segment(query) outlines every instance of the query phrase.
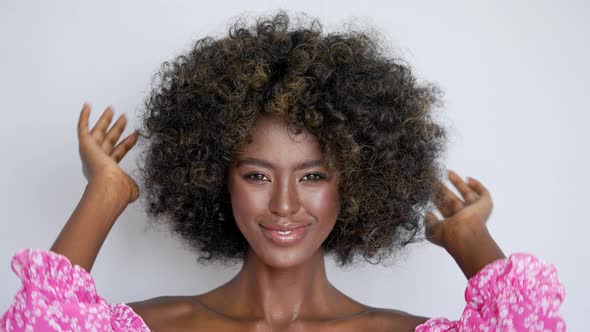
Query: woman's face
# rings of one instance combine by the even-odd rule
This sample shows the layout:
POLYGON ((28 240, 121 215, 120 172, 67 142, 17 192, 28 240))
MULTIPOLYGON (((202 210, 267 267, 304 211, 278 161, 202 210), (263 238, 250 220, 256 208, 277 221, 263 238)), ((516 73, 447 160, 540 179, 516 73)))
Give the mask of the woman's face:
POLYGON ((323 166, 323 155, 316 137, 306 131, 296 136, 288 133, 286 125, 276 117, 261 117, 253 129, 252 142, 244 147, 234 158, 229 169, 228 185, 234 217, 240 230, 257 256, 267 264, 276 268, 286 268, 304 263, 318 250, 334 226, 339 210, 339 202, 337 173, 323 166))

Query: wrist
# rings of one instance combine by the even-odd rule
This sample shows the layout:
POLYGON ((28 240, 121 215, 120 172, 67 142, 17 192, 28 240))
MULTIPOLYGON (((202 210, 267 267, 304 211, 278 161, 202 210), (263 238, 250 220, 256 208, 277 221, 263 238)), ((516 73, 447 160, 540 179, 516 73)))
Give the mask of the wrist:
POLYGON ((483 243, 489 243, 490 241, 494 241, 489 231, 485 225, 481 225, 476 227, 463 227, 448 233, 443 246, 448 253, 454 256, 466 252, 472 252, 483 243))
POLYGON ((105 179, 98 176, 91 178, 85 189, 81 199, 63 228, 50 250, 63 255, 67 257, 73 265, 79 265, 89 272, 103 243, 115 222, 128 205, 127 198, 116 181, 105 179))
POLYGON ((494 261, 506 257, 485 226, 472 229, 466 229, 456 233, 456 237, 447 243, 445 247, 448 253, 452 256, 463 272, 467 279, 469 279, 485 266, 494 261))
POLYGON ((87 190, 90 191, 97 192, 107 202, 117 205, 122 205, 126 206, 129 202, 130 198, 129 190, 124 178, 118 175, 110 173, 100 173, 90 179, 87 185, 87 190))

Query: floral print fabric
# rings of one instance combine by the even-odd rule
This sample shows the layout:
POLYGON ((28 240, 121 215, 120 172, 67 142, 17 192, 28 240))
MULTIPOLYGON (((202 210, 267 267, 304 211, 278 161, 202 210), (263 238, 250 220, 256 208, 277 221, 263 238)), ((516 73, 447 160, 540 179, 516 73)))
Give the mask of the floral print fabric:
MULTIPOLYGON (((17 252, 11 261, 12 269, 23 283, 9 307, 0 319, 0 331, 12 332, 23 331, 101 331, 149 332, 150 330, 139 315, 124 303, 111 305, 97 293, 94 281, 89 273, 78 265, 73 266, 65 256, 43 249, 26 248, 17 252)), ((454 321, 444 318, 433 318, 418 326, 415 331, 420 332, 517 331, 566 331, 566 324, 558 312, 566 291, 559 280, 554 266, 526 253, 514 253, 509 258, 497 260, 487 265, 469 280, 465 293, 466 306, 459 320, 454 321)))

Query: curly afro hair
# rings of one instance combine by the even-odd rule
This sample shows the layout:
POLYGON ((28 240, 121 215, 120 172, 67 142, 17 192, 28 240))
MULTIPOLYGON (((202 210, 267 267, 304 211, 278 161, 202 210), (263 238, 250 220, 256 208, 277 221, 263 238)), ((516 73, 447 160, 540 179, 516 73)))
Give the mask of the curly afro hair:
POLYGON ((371 32, 324 33, 318 20, 294 28, 285 12, 280 11, 269 18, 259 17, 251 27, 239 20, 230 27, 228 36, 218 39, 207 37, 198 40, 188 52, 164 63, 154 77, 153 87, 145 102, 145 112, 141 115, 140 144, 145 146, 140 164, 142 199, 149 217, 165 216, 165 224, 201 255, 199 261, 238 261, 244 257, 249 245, 235 224, 226 183, 228 167, 234 154, 251 139, 250 131, 259 117, 272 114, 282 116, 290 131, 298 133, 305 129, 317 136, 328 166, 339 172, 340 212, 334 228, 322 245, 326 254, 332 254, 341 265, 348 265, 360 257, 372 263, 380 261, 408 244, 423 239, 419 236, 424 224, 424 209, 439 195, 437 182, 442 172, 438 161, 446 146, 446 130, 433 119, 432 112, 441 102, 441 93, 434 83, 418 83, 409 66, 402 60, 388 56, 371 32))

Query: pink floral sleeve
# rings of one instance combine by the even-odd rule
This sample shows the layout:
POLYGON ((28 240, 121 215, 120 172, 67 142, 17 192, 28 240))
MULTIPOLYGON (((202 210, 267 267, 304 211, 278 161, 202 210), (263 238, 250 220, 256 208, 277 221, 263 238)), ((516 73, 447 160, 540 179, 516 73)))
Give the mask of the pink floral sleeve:
MULTIPOLYGON (((73 266, 65 256, 42 249, 23 249, 15 254, 11 262, 12 269, 22 281, 22 285, 9 308, 0 319, 0 331, 108 331, 149 332, 147 325, 130 307, 123 303, 109 305, 106 300, 98 295, 91 275, 78 265, 73 266)), ((497 260, 489 264, 469 280, 465 295, 467 304, 459 321, 451 321, 445 318, 433 318, 417 327, 416 332, 519 331, 566 331, 566 325, 558 312, 566 292, 557 277, 555 268, 529 254, 517 253, 506 259, 497 260)))
POLYGON ((13 302, 0 319, 0 331, 12 332, 21 331, 104 331, 149 332, 149 329, 141 318, 128 306, 123 303, 113 305, 109 305, 106 300, 97 294, 94 281, 89 273, 78 265, 73 266, 65 256, 43 249, 22 249, 15 254, 11 262, 12 269, 22 281, 22 286, 15 296, 13 302))
POLYGON ((559 280, 555 267, 527 253, 514 253, 509 258, 497 260, 487 265, 469 280, 465 293, 466 306, 461 317, 458 321, 451 321, 445 318, 433 318, 417 327, 415 332, 446 332, 491 331, 513 332, 522 331, 566 331, 566 324, 559 312, 559 308, 565 296, 565 289, 559 280))

